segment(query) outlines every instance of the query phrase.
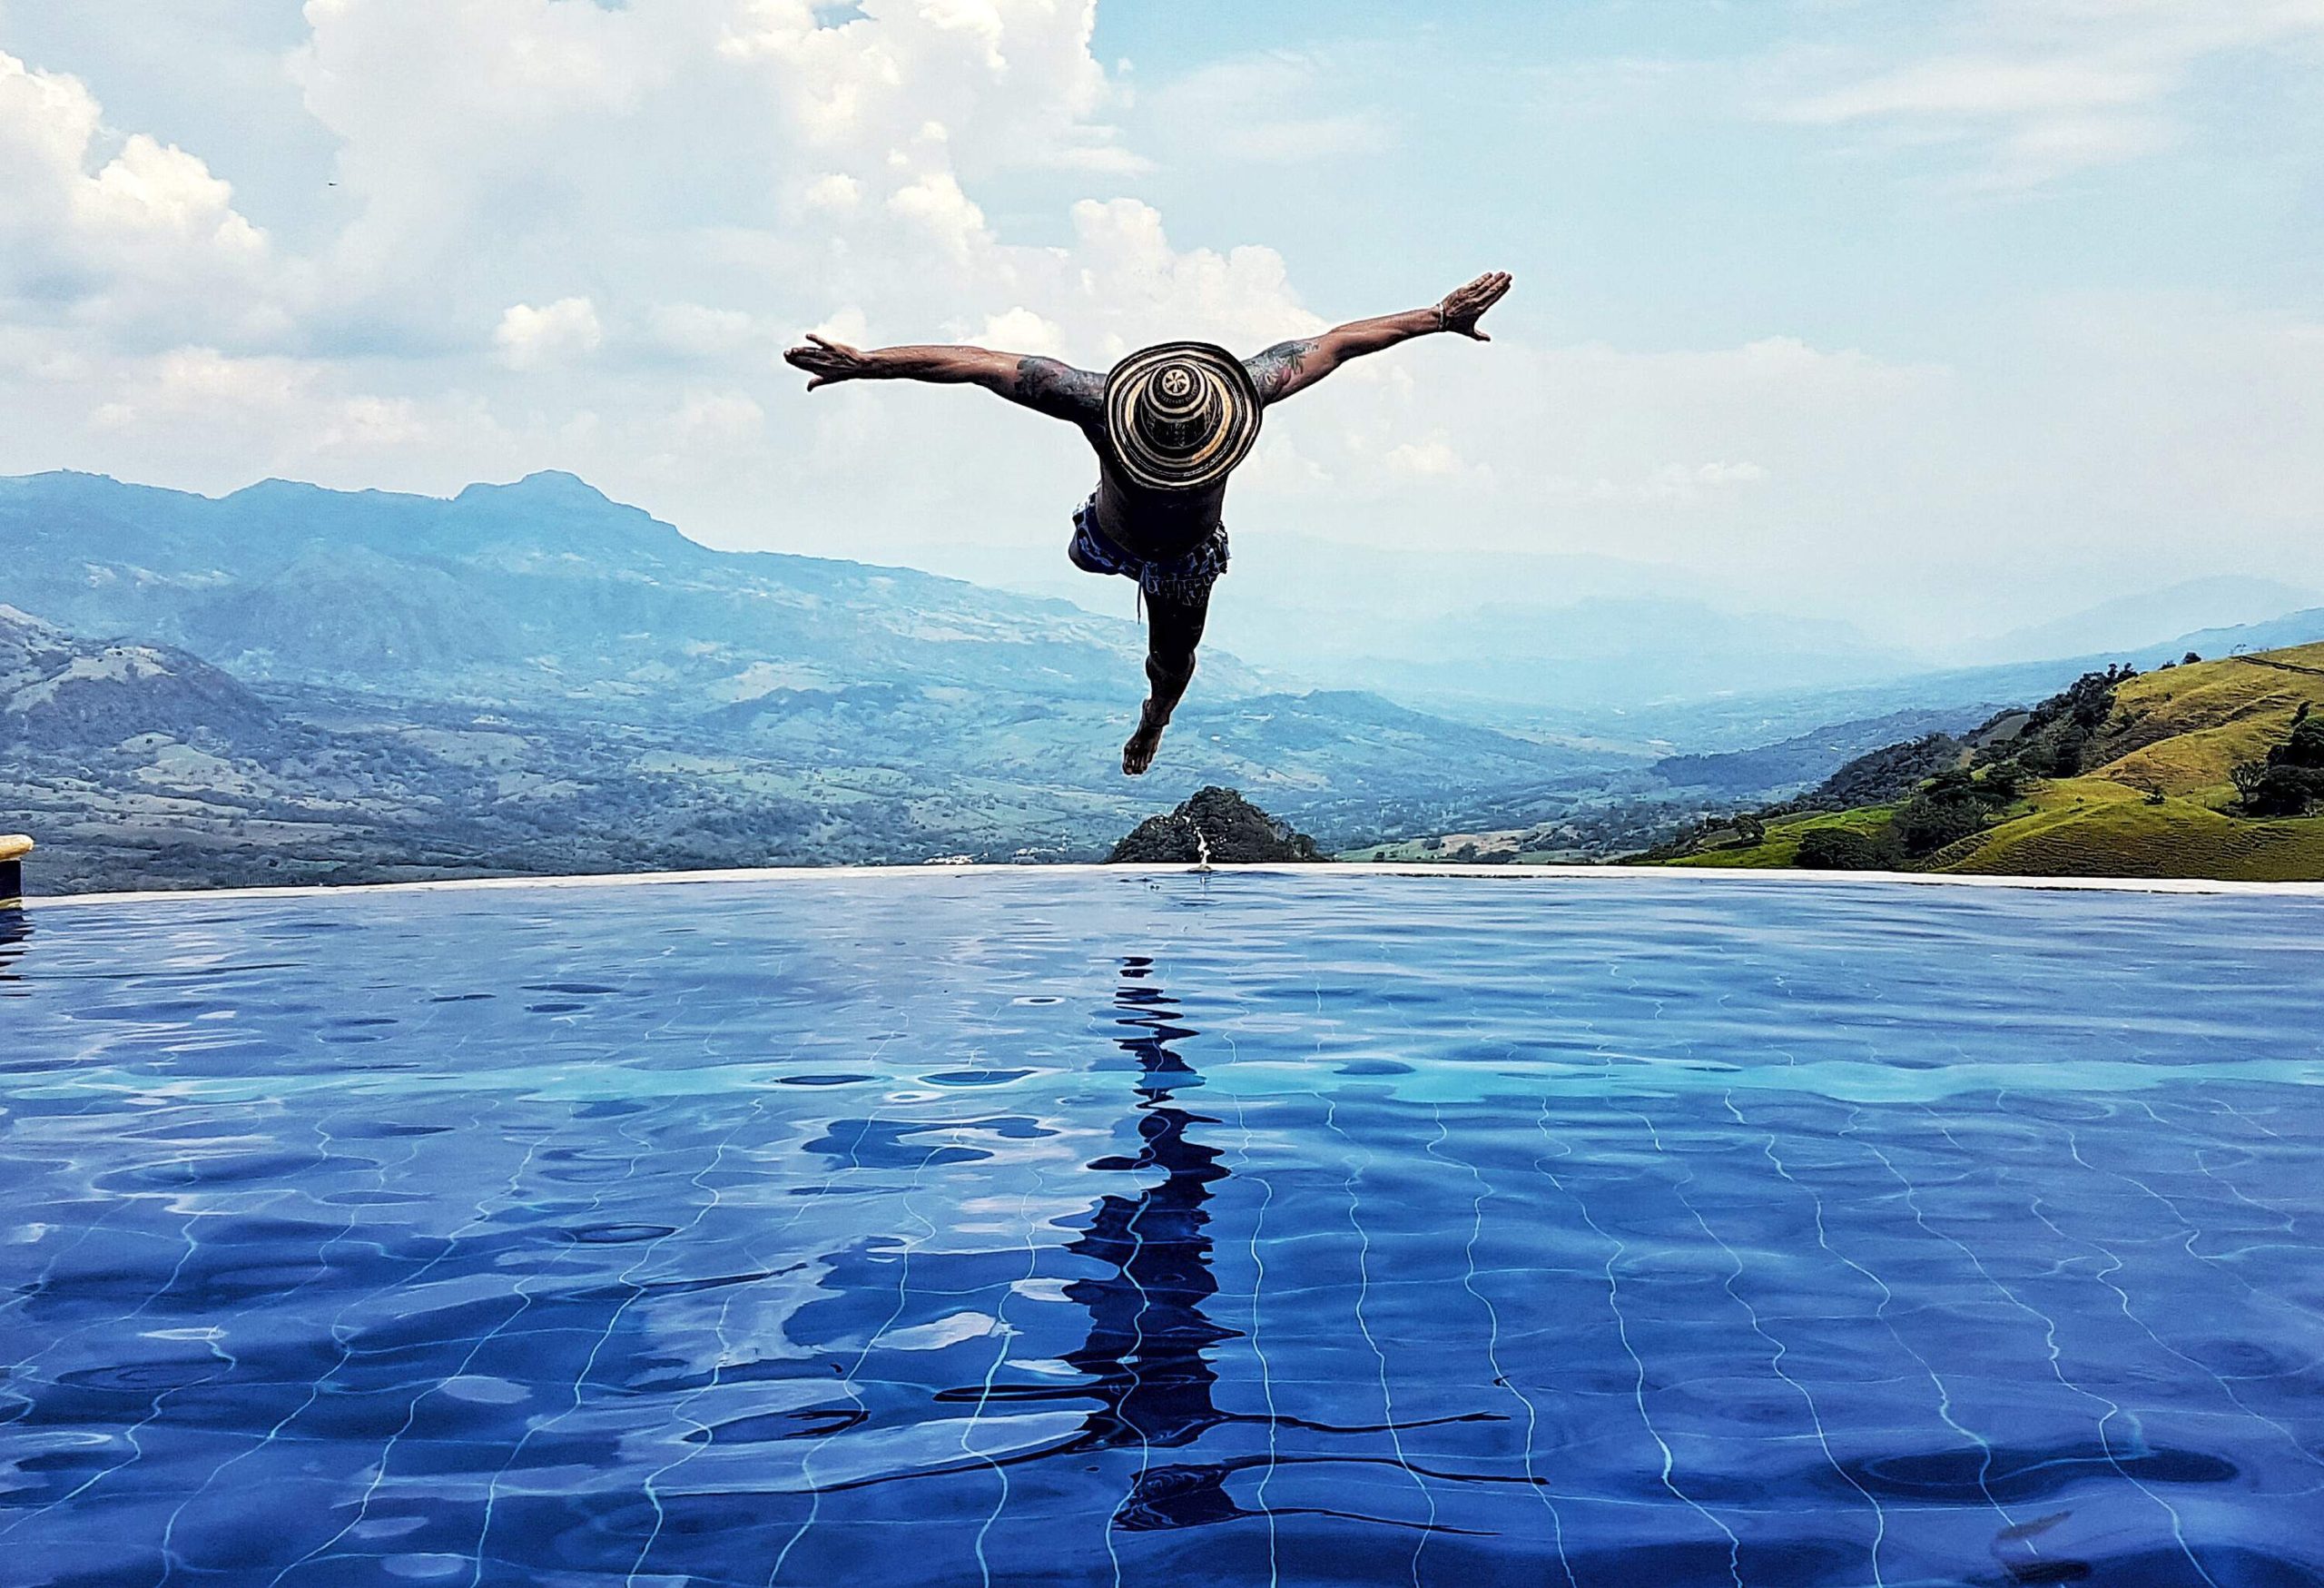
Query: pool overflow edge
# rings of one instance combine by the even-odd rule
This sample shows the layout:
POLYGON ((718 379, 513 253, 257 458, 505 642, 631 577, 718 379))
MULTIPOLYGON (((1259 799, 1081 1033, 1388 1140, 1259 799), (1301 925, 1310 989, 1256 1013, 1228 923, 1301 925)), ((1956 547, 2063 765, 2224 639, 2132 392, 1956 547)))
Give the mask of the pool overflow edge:
MULTIPOLYGON (((21 902, 43 909, 78 905, 310 897, 418 892, 788 883, 794 880, 1053 874, 1177 875, 1206 877, 1235 873, 1309 878, 1389 877, 1515 882, 1665 880, 1712 886, 1875 884, 2028 890, 2324 897, 2324 883, 2232 881, 2193 878, 2111 878, 1644 866, 1252 863, 1145 865, 975 863, 745 868, 702 871, 448 879, 361 884, 313 884, 249 888, 161 890, 31 896, 21 902)), ((0 902, 16 902, 21 855, 33 846, 27 839, 12 854, 0 837, 0 902)))

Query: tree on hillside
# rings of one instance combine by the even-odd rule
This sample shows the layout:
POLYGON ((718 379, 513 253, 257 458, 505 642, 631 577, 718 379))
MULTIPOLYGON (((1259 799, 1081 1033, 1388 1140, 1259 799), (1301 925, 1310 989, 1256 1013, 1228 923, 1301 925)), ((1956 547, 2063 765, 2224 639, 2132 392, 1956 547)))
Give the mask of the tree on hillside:
POLYGON ((2019 796, 2024 783, 2024 771, 2014 762, 1998 762, 1986 766, 1977 782, 1978 791, 1982 797, 1996 806, 2008 804, 2019 796))
POLYGON ((1929 776, 1958 764, 1965 753, 1965 744, 1949 735, 1935 732, 1917 739, 1878 748, 1846 762, 1813 790, 1777 811, 1842 810, 1885 803, 1908 794, 1929 776))
POLYGON ((2136 668, 2117 663, 2100 672, 2086 673, 2063 691, 2032 707, 2017 732, 2008 739, 1986 745, 1978 755, 1982 763, 2014 762, 2026 773, 2043 777, 2071 777, 2083 771, 2092 741, 2102 733, 2112 714, 2117 687, 2138 676, 2136 668))
POLYGON ((1899 810, 1891 825, 1907 855, 1925 856, 1982 830, 1986 822, 1986 803, 1976 782, 1966 770, 1950 769, 1938 774, 1899 810))
POLYGON ((2296 714, 2285 744, 2270 751, 2268 758, 2270 764, 2290 765, 2307 769, 2324 768, 2324 719, 2312 715, 2309 704, 2303 703, 2296 714))
POLYGON ((2232 768, 2231 775, 2240 794, 2243 813, 2256 816, 2294 816, 2303 814, 2314 804, 2324 802, 2324 717, 2315 716, 2305 702, 2296 714, 2285 742, 2270 748, 2264 758, 2243 763, 2232 768))
POLYGON ((1902 863, 1892 846, 1861 831, 1838 827, 1818 827, 1802 835, 1794 863, 1802 869, 1848 871, 1876 871, 1894 869, 1902 863))

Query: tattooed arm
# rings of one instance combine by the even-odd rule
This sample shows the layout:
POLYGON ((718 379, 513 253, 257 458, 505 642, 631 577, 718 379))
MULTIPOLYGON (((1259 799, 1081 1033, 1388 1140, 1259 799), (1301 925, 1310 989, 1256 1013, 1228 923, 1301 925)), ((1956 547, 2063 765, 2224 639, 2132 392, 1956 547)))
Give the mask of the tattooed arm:
POLYGON ((899 379, 937 383, 979 384, 1022 405, 1057 418, 1084 423, 1101 420, 1104 377, 1049 359, 997 351, 971 346, 925 345, 860 350, 810 333, 807 344, 787 350, 784 360, 810 375, 809 390, 837 381, 867 379, 899 379))
POLYGON ((1512 279, 1505 272, 1489 272, 1451 293, 1433 307, 1343 324, 1316 337, 1275 344, 1246 362, 1265 402, 1274 403, 1315 383, 1348 360, 1382 350, 1410 338, 1439 331, 1453 331, 1482 341, 1492 340, 1477 326, 1482 315, 1508 292, 1512 279))

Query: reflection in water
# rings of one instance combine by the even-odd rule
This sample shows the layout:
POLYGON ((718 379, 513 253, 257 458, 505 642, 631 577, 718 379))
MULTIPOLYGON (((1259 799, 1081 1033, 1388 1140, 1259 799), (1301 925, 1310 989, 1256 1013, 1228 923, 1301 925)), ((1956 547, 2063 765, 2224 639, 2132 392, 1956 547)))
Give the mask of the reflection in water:
POLYGON ((25 952, 23 945, 30 939, 32 929, 29 916, 20 906, 0 904, 0 996, 24 996, 28 990, 21 985, 22 978, 15 963, 25 952))
POLYGON ((1211 1323, 1200 1308, 1216 1294, 1206 1208, 1215 1182, 1226 1178, 1216 1149, 1188 1139, 1189 1125, 1215 1122, 1176 1105, 1177 1090, 1201 1086, 1201 1078, 1169 1044, 1199 1034, 1178 1021, 1179 1012, 1160 987, 1149 984, 1151 960, 1127 959, 1116 999, 1118 1024, 1137 1033, 1116 1041, 1137 1063, 1139 1152, 1133 1158, 1106 1157, 1088 1165, 1095 1171, 1164 1170, 1164 1180, 1130 1197, 1103 1197, 1086 1233, 1068 1248, 1110 1269, 1103 1277, 1075 1279, 1064 1293, 1090 1312, 1091 1324, 1086 1343, 1064 1360, 1090 1377, 1081 1392, 1100 1398, 1078 1441, 1084 1448, 1132 1445, 1167 1448, 1185 1445, 1222 1419, 1211 1396, 1216 1375, 1204 1353, 1234 1332, 1211 1323))
MULTIPOLYGON (((1085 1233, 1066 1249, 1103 1264, 1108 1273, 1070 1282, 1063 1293, 1090 1313, 1085 1343, 1063 1359, 1087 1377, 1082 1383, 980 1385, 940 1392, 939 1400, 1098 1400, 1079 1430, 1062 1442, 1000 1460, 1000 1465, 1112 1448, 1164 1449, 1186 1446, 1219 1424, 1237 1423, 1329 1434, 1370 1434, 1495 1418, 1475 1414, 1388 1424, 1348 1425, 1223 1411, 1215 1402, 1210 1347, 1238 1334, 1210 1320, 1201 1309, 1216 1292, 1207 1208, 1216 1184, 1229 1177, 1217 1150, 1189 1139, 1189 1127, 1218 1122, 1177 1105, 1177 1092, 1202 1086, 1202 1077, 1172 1045, 1200 1035, 1153 978, 1151 958, 1125 956, 1115 1000, 1116 1023, 1134 1033, 1115 1041, 1136 1062, 1140 1149, 1135 1156, 1103 1156, 1086 1166, 1098 1172, 1164 1171, 1164 1179, 1132 1194, 1102 1197, 1085 1233)), ((1399 1465, 1389 1457, 1256 1455, 1211 1463, 1145 1466, 1116 1514, 1115 1524, 1132 1531, 1197 1525, 1260 1514, 1239 1506, 1226 1492, 1226 1479, 1247 1467, 1335 1461, 1399 1465)))

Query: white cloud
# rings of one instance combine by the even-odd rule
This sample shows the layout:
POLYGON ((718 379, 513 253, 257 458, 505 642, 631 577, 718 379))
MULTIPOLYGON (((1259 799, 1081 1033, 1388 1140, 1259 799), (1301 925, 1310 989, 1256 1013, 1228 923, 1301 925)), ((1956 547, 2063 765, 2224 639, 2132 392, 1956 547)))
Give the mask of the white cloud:
POLYGON ((923 230, 931 241, 944 251, 955 262, 965 263, 989 241, 983 212, 963 192, 950 172, 933 172, 895 191, 886 202, 889 212, 923 230))
POLYGON ((257 416, 285 410, 302 401, 315 382, 316 370, 296 360, 276 357, 230 357, 212 348, 192 346, 172 350, 148 364, 145 381, 133 405, 142 413, 186 414, 237 410, 257 416))
POLYGON ((1868 126, 1912 142, 1953 141, 1979 151, 1974 185, 2023 191, 2088 168, 2116 163, 2169 147, 2182 133, 2175 109, 2204 66, 2243 52, 2324 40, 2324 6, 2312 0, 2010 0, 1975 9, 1954 43, 1906 63, 1858 73, 1844 82, 1795 94, 1777 109, 1781 118, 1808 124, 1868 126))
POLYGON ((1291 164, 1379 152, 1391 144, 1390 133, 1374 109, 1331 109, 1332 74, 1324 63, 1309 56, 1280 52, 1222 61, 1200 67, 1159 89, 1144 107, 1141 121, 1180 158, 1192 154, 1270 164, 1291 164))
POLYGON ((717 361, 766 351, 776 334, 748 311, 682 302, 655 305, 647 314, 651 339, 663 351, 690 361, 717 361))
POLYGON ((1049 357, 1062 356, 1067 350, 1065 334, 1056 323, 1020 305, 988 318, 980 332, 969 339, 974 344, 994 349, 1049 357))
POLYGON ((137 132, 122 138, 109 159, 103 152, 115 144, 96 100, 80 78, 33 69, 14 56, 0 52, 0 301, 33 300, 52 313, 113 334, 152 336, 158 323, 182 330, 203 320, 212 333, 261 334, 280 326, 268 239, 232 202, 232 190, 196 156, 137 132))
POLYGON ((1440 432, 1418 442, 1406 442, 1386 451, 1383 461, 1391 472, 1424 477, 1452 477, 1461 473, 1464 466, 1460 455, 1440 432))
POLYGON ((500 360, 511 370, 529 370, 572 360, 595 352, 604 341, 603 330, 592 301, 586 297, 567 297, 538 308, 522 302, 506 309, 492 338, 500 360))
POLYGON ((860 305, 850 303, 834 310, 809 330, 827 340, 852 346, 868 346, 873 343, 867 315, 860 305))
POLYGON ((532 268, 560 252, 587 254, 604 275, 591 294, 608 322, 645 322, 654 303, 677 297, 714 311, 763 313, 774 302, 811 321, 832 301, 899 304, 898 321, 974 323, 1025 297, 1016 276, 1029 252, 1006 250, 970 188, 999 170, 1072 171, 1071 183, 1143 168, 1104 117, 1118 95, 1088 49, 1095 0, 874 0, 852 15, 806 0, 641 0, 615 8, 571 0, 311 0, 310 39, 292 63, 309 112, 341 140, 337 175, 355 215, 327 260, 333 310, 423 346, 513 301, 541 302, 532 268))
POLYGON ((1248 244, 1224 252, 1200 248, 1180 252, 1169 242, 1158 211, 1137 200, 1118 199, 1108 202, 1083 201, 1071 209, 1076 247, 1070 259, 1050 261, 1052 277, 1064 277, 1054 265, 1066 264, 1072 280, 1059 280, 1059 302, 1079 312, 1067 323, 1078 331, 1096 330, 1098 361, 1106 365, 1140 346, 1174 337, 1196 336, 1249 349, 1323 329, 1325 321, 1303 307, 1289 284, 1287 263, 1275 249, 1248 244))
POLYGON ((724 446, 748 439, 759 433, 765 417, 760 404, 745 392, 731 390, 714 391, 689 391, 672 422, 672 429, 682 444, 724 446))
MULTIPOLYGON (((1679 463, 1666 464, 1644 481, 1629 488, 1613 487, 1610 493, 1617 499, 1688 505, 1699 502, 1714 492, 1762 480, 1768 473, 1760 465, 1749 462, 1731 463, 1716 461, 1691 466, 1679 463)), ((1612 482, 1600 482, 1602 488, 1612 482)))
MULTIPOLYGON (((296 74, 304 145, 326 139, 336 163, 266 179, 178 114, 113 127, 80 79, 0 60, 0 436, 30 468, 65 464, 217 489, 267 472, 429 491, 565 466, 715 542, 879 557, 932 538, 1052 552, 1093 465, 1078 436, 972 391, 865 383, 808 395, 776 355, 808 326, 851 343, 963 340, 1101 367, 1139 344, 1192 334, 1246 350, 1324 325, 1306 301, 1334 247, 1269 234, 1260 189, 1334 173, 1252 169, 1384 152, 1432 135, 1383 71, 1342 77, 1348 56, 1244 55, 1138 92, 1092 57, 1088 0, 310 0, 296 74), (1167 217, 1147 196, 1198 182, 1210 197, 1167 217), (1160 155, 1166 181, 1130 182, 1160 155)), ((1831 312, 1791 296, 1748 281, 1719 315, 1649 316, 1660 282, 1550 284, 1519 262, 1521 297, 1488 349, 1443 337, 1364 361, 1271 415, 1230 509, 1236 528, 1479 553, 1541 547, 1683 561, 1748 588, 1795 591, 1799 571, 1889 607, 1986 598, 1995 559, 2114 556, 2105 538, 2142 525, 2141 557, 2300 557, 2314 578, 2324 361, 2314 314, 2232 313, 2206 301, 2125 300, 2068 323, 2028 297, 1903 325, 1839 291, 1831 312), (1653 349, 1585 340, 1600 309, 1652 328, 1653 349)), ((1739 114, 1777 114, 1820 137, 1895 146, 2023 188, 2179 140, 2240 53, 2316 38, 2320 5, 2262 0, 1998 0, 1876 26, 1770 58, 1601 62, 1554 80, 1543 195, 1617 169, 1592 143, 1652 94, 1661 159, 1687 154, 1739 114)), ((1575 264, 1614 232, 1525 219, 1480 202, 1474 225, 1575 264)), ((1446 176, 1472 192, 1521 192, 1532 153, 1493 149, 1446 176)), ((137 120, 132 75, 90 69, 116 116, 137 120)), ((1879 268, 1878 239, 1857 237, 1837 269, 1879 268)), ((1632 206, 1616 232, 1685 241, 1632 206)), ((1818 199, 1812 226, 1864 222, 1818 199)))
POLYGON ((340 400, 325 416, 317 437, 318 449, 329 452, 379 452, 399 450, 432 440, 436 431, 419 404, 409 399, 357 396, 340 400))
POLYGON ((843 212, 853 210, 861 201, 862 184, 854 178, 842 173, 828 173, 814 178, 805 189, 805 201, 811 208, 828 212, 843 212))
POLYGON ((1803 101, 1791 109, 1794 119, 1812 123, 1836 123, 1866 118, 1918 114, 2000 117, 2141 105, 2161 95, 2168 81, 2152 67, 2073 58, 2029 61, 1994 56, 1955 56, 1921 63, 1803 101))
POLYGON ((1334 482, 1331 472, 1278 429, 1265 430, 1251 457, 1236 475, 1236 488, 1265 498, 1283 498, 1312 495, 1331 490, 1334 482))

